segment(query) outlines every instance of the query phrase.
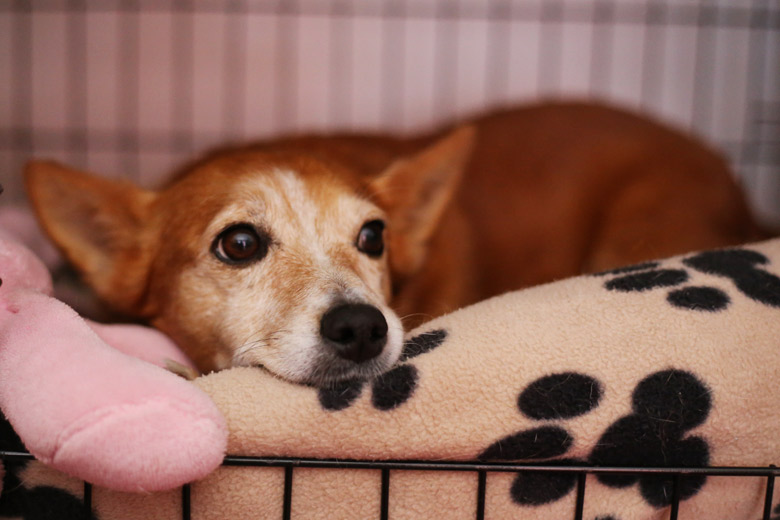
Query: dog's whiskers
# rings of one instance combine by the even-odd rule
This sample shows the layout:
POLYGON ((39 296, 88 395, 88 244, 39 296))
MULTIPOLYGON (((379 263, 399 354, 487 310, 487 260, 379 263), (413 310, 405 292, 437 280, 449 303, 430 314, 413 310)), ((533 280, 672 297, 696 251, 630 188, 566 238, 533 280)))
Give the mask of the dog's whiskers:
POLYGON ((254 341, 245 343, 236 349, 234 353, 234 358, 239 359, 249 352, 256 349, 261 347, 265 344, 267 344, 267 341, 263 339, 259 339, 254 341))
POLYGON ((435 317, 429 314, 421 313, 411 313, 406 315, 399 317, 399 319, 402 323, 405 321, 407 321, 418 318, 424 318, 424 321, 427 321, 435 317))
POLYGON ((279 334, 278 332, 265 335, 265 336, 254 339, 252 338, 255 336, 262 333, 256 332, 251 335, 236 348, 233 355, 234 362, 239 363, 240 364, 248 353, 259 348, 267 347, 274 341, 279 339, 279 334))

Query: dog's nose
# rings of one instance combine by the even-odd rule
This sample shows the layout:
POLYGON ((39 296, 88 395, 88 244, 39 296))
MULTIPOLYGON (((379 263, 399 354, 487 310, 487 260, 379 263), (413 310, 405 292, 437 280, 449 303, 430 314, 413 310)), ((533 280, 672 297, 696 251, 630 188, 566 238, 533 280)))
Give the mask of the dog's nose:
POLYGON ((369 360, 379 355, 386 343, 388 326, 383 314, 374 306, 363 304, 343 304, 330 309, 323 316, 321 320, 321 334, 323 338, 330 340, 330 344, 339 357, 359 363, 369 360))

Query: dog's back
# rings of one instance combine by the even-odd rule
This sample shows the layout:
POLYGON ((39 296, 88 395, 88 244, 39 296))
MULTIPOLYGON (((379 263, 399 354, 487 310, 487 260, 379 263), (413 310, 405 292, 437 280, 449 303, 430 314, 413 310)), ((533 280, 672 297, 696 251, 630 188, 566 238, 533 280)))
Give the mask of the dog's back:
POLYGON ((756 230, 741 191, 723 159, 698 142, 647 119, 596 105, 547 105, 488 116, 480 121, 477 141, 460 196, 461 207, 471 222, 475 250, 487 253, 477 255, 477 271, 483 274, 483 296, 513 287, 530 285, 584 272, 595 272, 654 258, 659 258, 692 250, 730 245, 755 238, 756 230))

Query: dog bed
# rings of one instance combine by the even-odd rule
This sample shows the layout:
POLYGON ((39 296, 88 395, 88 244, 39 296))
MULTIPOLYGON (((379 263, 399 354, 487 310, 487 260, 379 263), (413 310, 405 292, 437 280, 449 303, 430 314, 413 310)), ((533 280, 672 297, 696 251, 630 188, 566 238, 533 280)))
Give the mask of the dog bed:
MULTIPOLYGON (((374 381, 351 381, 326 390, 288 384, 259 369, 237 368, 199 378, 195 383, 210 395, 224 415, 230 430, 229 454, 379 460, 385 459, 511 461, 594 466, 691 467, 720 466, 767 466, 780 463, 780 239, 738 248, 696 253, 594 275, 583 276, 496 297, 434 320, 409 334, 399 365, 374 381)), ((284 469, 225 466, 190 487, 193 519, 282 519, 284 469)), ((296 468, 291 497, 292 519, 380 518, 381 476, 378 470, 296 468)), ((389 487, 390 519, 475 518, 477 477, 475 473, 393 470, 389 487)), ((572 518, 577 478, 571 474, 488 472, 486 481, 485 518, 540 519, 572 518)), ((672 499, 670 479, 656 475, 588 474, 583 519, 619 520, 667 518, 672 499)), ((679 480, 679 518, 718 520, 758 519, 763 515, 766 478, 686 475, 679 480)), ((83 518, 83 484, 35 462, 8 465, 2 502, 17 504, 13 513, 20 518, 42 518, 24 510, 44 503, 62 508, 57 519, 83 518)), ((94 488, 91 497, 94 519, 181 519, 181 490, 144 495, 94 488)), ((780 508, 780 492, 774 492, 773 508, 780 508)))

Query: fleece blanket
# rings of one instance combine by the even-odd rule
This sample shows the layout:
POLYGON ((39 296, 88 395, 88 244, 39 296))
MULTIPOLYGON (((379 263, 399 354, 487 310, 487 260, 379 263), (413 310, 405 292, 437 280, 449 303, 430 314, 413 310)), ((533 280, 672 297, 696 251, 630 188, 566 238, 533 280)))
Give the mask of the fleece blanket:
MULTIPOLYGON (((194 382, 214 399, 230 428, 229 454, 333 458, 516 461, 614 466, 766 466, 780 463, 780 239, 733 249, 702 252, 557 282, 491 299, 427 323, 410 334, 397 367, 373 381, 350 381, 328 390, 291 385, 257 369, 237 368, 205 376, 194 382)), ((274 519, 282 517, 283 469, 223 467, 191 487, 193 519, 274 519)), ((380 518, 380 473, 372 470, 295 469, 292 493, 292 519, 349 519, 380 518)), ((389 509, 391 519, 475 518, 477 475, 473 473, 391 471, 389 509)), ((495 472, 487 476, 485 518, 557 519, 574 517, 575 477, 559 474, 495 472)), ((644 520, 668 518, 671 499, 671 482, 655 476, 588 475, 583 517, 590 520, 644 520)), ((688 476, 680 481, 680 519, 753 520, 761 518, 766 478, 688 476)), ((29 518, 23 508, 47 502, 62 507, 61 520, 80 516, 82 484, 33 462, 7 467, 2 502, 12 501, 16 517, 29 518)), ((95 488, 92 495, 93 519, 180 519, 180 490, 148 495, 119 493, 95 488)), ((780 491, 775 491, 772 515, 780 515, 780 491)))

